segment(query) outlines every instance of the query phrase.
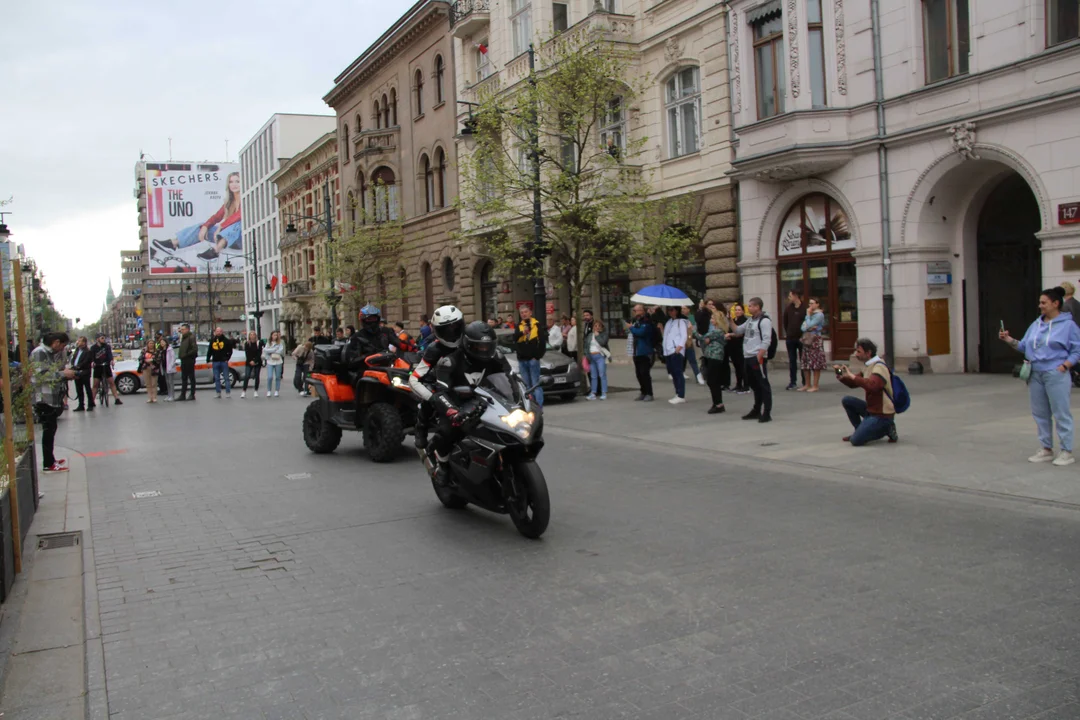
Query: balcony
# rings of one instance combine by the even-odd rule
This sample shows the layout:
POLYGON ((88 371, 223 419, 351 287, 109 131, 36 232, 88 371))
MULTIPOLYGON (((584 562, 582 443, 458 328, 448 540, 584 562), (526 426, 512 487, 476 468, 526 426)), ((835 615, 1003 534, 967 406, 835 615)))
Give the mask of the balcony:
POLYGON ((490 23, 490 0, 459 0, 451 5, 449 18, 454 37, 461 39, 471 36, 490 23))
POLYGON ((285 284, 285 296, 288 298, 294 298, 306 296, 312 294, 310 282, 306 280, 294 280, 285 284))
POLYGON ((391 128, 381 129, 369 129, 357 134, 354 139, 354 156, 357 160, 364 156, 391 155, 398 147, 398 135, 401 127, 396 126, 391 128))
POLYGON ((737 128, 738 142, 730 176, 739 180, 754 179, 766 182, 786 182, 813 176, 834 170, 848 163, 854 154, 851 143, 872 136, 874 129, 873 110, 840 108, 790 112, 737 128))

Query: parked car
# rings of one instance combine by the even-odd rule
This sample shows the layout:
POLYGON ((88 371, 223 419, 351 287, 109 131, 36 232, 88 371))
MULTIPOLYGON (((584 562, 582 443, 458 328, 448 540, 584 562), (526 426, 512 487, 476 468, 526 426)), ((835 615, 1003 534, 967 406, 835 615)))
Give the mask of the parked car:
MULTIPOLYGON (((142 388, 142 378, 138 371, 138 360, 124 360, 116 363, 113 369, 114 376, 117 388, 121 394, 130 395, 142 388)), ((208 351, 208 342, 197 342, 198 352, 195 368, 195 379, 197 385, 213 384, 212 365, 204 361, 208 351)), ((242 375, 240 371, 245 369, 246 361, 245 355, 242 349, 234 349, 229 364, 232 382, 234 386, 241 381, 242 375)), ((179 373, 180 362, 178 357, 175 364, 179 373)), ((178 376, 177 383, 178 388, 180 380, 178 376)))
MULTIPOLYGON (((582 379, 579 367, 568 357, 558 350, 549 347, 540 361, 541 376, 552 376, 553 382, 550 386, 546 385, 543 390, 545 400, 552 398, 571 400, 575 399, 579 393, 582 379)), ((518 363, 515 349, 514 330, 496 330, 498 350, 506 356, 513 370, 518 373, 518 363)))

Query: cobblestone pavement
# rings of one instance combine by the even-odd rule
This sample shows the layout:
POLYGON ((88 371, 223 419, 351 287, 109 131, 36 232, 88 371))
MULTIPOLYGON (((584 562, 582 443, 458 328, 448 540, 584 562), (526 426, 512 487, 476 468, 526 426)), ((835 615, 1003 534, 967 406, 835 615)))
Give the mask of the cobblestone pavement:
POLYGON ((295 398, 216 400, 204 392, 196 403, 147 407, 140 401, 62 419, 58 443, 86 452, 110 714, 117 720, 160 718, 351 718, 647 719, 720 718, 915 720, 1080 717, 1080 515, 1070 510, 814 474, 795 475, 764 463, 719 461, 699 451, 597 437, 584 440, 559 426, 560 406, 548 409, 549 444, 541 458, 553 497, 553 524, 539 543, 520 538, 507 518, 472 510, 450 512, 439 505, 413 457, 382 466, 367 461, 357 435, 347 435, 337 454, 313 457, 303 446, 299 428, 303 403, 295 398))

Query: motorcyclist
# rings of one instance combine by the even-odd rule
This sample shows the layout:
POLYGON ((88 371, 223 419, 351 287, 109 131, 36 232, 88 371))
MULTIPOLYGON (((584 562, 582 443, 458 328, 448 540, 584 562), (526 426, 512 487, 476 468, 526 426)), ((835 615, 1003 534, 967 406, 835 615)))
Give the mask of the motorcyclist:
POLYGON ((465 326, 463 314, 456 306, 448 305, 437 308, 430 321, 433 328, 434 339, 425 349, 422 357, 410 376, 409 384, 420 404, 418 409, 416 426, 414 431, 415 445, 419 450, 427 448, 428 430, 434 418, 434 413, 430 401, 433 394, 436 373, 431 372, 443 358, 449 356, 458 348, 465 326))
POLYGON ((391 330, 381 326, 380 309, 369 303, 360 309, 359 316, 361 327, 349 337, 348 343, 343 350, 343 360, 346 366, 352 369, 358 369, 363 363, 365 357, 375 354, 388 352, 391 346, 401 351, 401 343, 391 330))
POLYGON ((460 345, 454 352, 440 360, 436 367, 435 391, 431 399, 432 406, 439 419, 439 426, 434 447, 436 466, 434 478, 437 484, 447 485, 449 477, 447 463, 450 451, 462 434, 461 427, 467 418, 459 406, 460 400, 453 389, 461 386, 476 387, 485 376, 503 373, 509 376, 512 371, 507 359, 497 351, 497 342, 494 330, 482 321, 475 321, 465 326, 460 345))

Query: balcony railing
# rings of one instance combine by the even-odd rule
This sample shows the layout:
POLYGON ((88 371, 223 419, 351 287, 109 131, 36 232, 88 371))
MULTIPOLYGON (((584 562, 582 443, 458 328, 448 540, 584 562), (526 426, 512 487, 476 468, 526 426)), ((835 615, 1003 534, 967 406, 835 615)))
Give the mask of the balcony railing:
POLYGON ((357 134, 355 141, 355 156, 372 155, 392 153, 398 146, 398 140, 399 126, 385 129, 369 129, 357 134))
POLYGON ((286 297, 297 297, 311 294, 310 282, 306 280, 294 280, 285 284, 285 293, 286 297))
POLYGON ((449 17, 451 30, 456 30, 455 36, 461 37, 471 34, 472 26, 488 22, 490 18, 490 7, 489 0, 458 0, 451 5, 449 17))

